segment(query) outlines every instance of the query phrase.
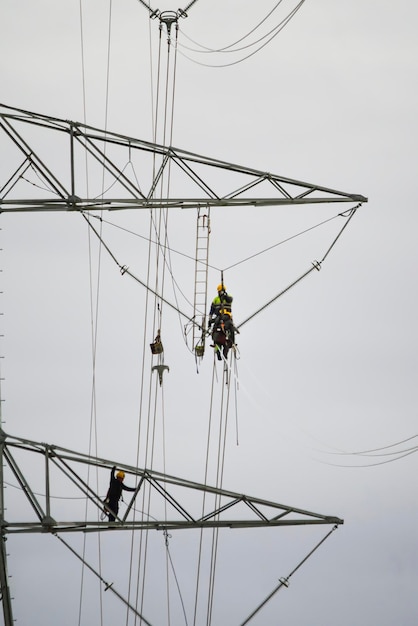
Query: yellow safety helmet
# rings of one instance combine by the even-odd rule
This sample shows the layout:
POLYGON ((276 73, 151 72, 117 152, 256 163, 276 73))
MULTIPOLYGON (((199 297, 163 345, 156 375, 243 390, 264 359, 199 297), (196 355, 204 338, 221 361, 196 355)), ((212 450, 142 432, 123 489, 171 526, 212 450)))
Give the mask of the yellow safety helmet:
POLYGON ((125 472, 121 471, 118 471, 116 475, 117 478, 123 480, 125 477, 125 472))
POLYGON ((217 288, 217 290, 218 292, 223 290, 226 291, 226 289, 225 285, 221 284, 219 284, 217 288))

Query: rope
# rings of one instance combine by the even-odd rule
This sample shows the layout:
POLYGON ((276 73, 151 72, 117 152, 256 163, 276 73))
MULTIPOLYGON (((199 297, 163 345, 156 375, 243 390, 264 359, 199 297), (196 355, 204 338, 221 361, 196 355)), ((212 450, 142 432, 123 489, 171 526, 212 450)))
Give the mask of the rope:
MULTIPOLYGON (((207 485, 209 468, 209 457, 212 422, 212 418, 214 394, 214 387, 216 376, 216 366, 214 361, 212 371, 212 375, 210 399, 209 409, 208 426, 205 466, 204 479, 204 485, 207 485)), ((193 626, 196 626, 199 590, 200 577, 203 542, 203 527, 200 531, 200 538, 198 555, 198 559, 196 581, 195 601, 194 610, 193 626)), ((205 513, 206 497, 206 491, 203 494, 201 518, 203 518, 205 513)))
MULTIPOLYGON (((90 233, 90 229, 88 229, 90 310, 91 332, 92 366, 92 378, 89 443, 89 455, 92 449, 98 454, 98 436, 96 390, 96 361, 97 351, 99 306, 102 244, 101 246, 102 222, 100 228, 97 274, 96 299, 95 305, 93 300, 92 253, 90 233)), ((110 74, 111 36, 112 18, 112 0, 110 0, 109 7, 108 26, 106 82, 105 107, 105 133, 107 128, 108 116, 110 74)), ((86 104, 86 91, 84 45, 82 0, 79 5, 82 69, 83 100, 84 122, 87 123, 86 104)), ((79 623, 81 623, 82 599, 84 584, 84 569, 85 561, 83 560, 80 588, 79 623)), ((99 572, 101 572, 102 561, 101 548, 101 538, 98 534, 98 552, 99 572)), ((100 587, 100 623, 103 624, 103 592, 100 587)), ((85 158, 87 189, 88 194, 89 182, 87 152, 85 158)), ((102 173, 102 195, 104 190, 105 169, 103 166, 102 173)), ((83 538, 83 557, 85 557, 87 537, 83 538)), ((96 468, 96 491, 99 492, 98 480, 98 468, 96 468)), ((90 467, 88 465, 87 484, 90 484, 90 467)), ((87 520, 88 506, 88 500, 86 500, 85 516, 87 520)))
MULTIPOLYGON (((148 533, 141 531, 139 536, 138 561, 138 565, 136 585, 136 606, 140 602, 143 607, 145 588, 145 580, 147 557, 148 533)), ((150 304, 150 295, 158 295, 151 290, 147 289, 146 296, 146 310, 143 337, 143 362, 140 397, 140 422, 138 428, 137 461, 139 461, 140 447, 140 443, 143 438, 142 435, 143 426, 142 421, 142 409, 144 401, 145 383, 144 373, 145 355, 148 327, 148 308, 150 304)), ((154 143, 156 143, 157 131, 159 117, 158 115, 159 101, 161 54, 161 24, 160 29, 157 69, 157 84, 155 104, 155 116, 153 106, 152 110, 153 136, 154 143)), ((149 438, 148 434, 150 428, 151 392, 152 381, 150 377, 148 387, 148 405, 146 408, 147 417, 145 427, 145 459, 148 460, 149 448, 149 438)), ((149 285, 151 280, 151 256, 152 252, 151 237, 151 233, 155 228, 153 217, 153 210, 150 211, 149 234, 148 259, 147 268, 147 285, 149 285)), ((143 489, 142 500, 142 516, 149 514, 150 500, 150 492, 148 487, 148 504, 147 501, 147 489, 143 489)), ((153 153, 153 179, 155 178, 156 164, 156 155, 153 153)), ((150 39, 150 56, 152 59, 151 44, 150 39)), ((132 531, 132 543, 134 539, 134 534, 132 531)), ((132 549, 132 560, 134 554, 132 549)), ((154 301, 154 311, 155 309, 155 299, 154 301)), ((153 331, 155 330, 155 321, 153 331)))
POLYGON ((314 270, 320 270, 323 262, 327 257, 335 245, 341 235, 354 215, 357 209, 360 205, 360 204, 345 213, 340 214, 340 216, 349 217, 338 234, 329 247, 320 261, 313 262, 311 267, 303 274, 275 296, 237 326, 238 329, 264 310, 280 297, 286 293, 310 274, 314 270))
POLYGON ((101 236, 93 226, 91 223, 89 215, 82 212, 81 214, 86 220, 90 227, 96 235, 100 240, 104 248, 108 253, 114 261, 119 268, 122 275, 127 274, 137 282, 143 286, 147 291, 151 293, 185 318, 190 322, 196 324, 194 320, 171 303, 161 295, 154 290, 146 283, 141 280, 135 275, 131 272, 127 266, 120 264, 116 257, 112 252, 101 236))
MULTIPOLYGON (((166 304, 185 317, 190 321, 189 317, 182 313, 163 296, 165 288, 165 272, 167 267, 172 275, 170 260, 166 258, 169 253, 168 238, 168 211, 159 210, 157 222, 154 211, 150 211, 150 235, 153 230, 155 234, 155 242, 149 236, 147 283, 145 284, 129 272, 128 268, 120 266, 110 249, 106 246, 107 251, 118 265, 122 273, 126 273, 147 288, 147 310, 151 294, 154 296, 153 303, 154 314, 153 321, 153 336, 163 328, 163 305, 166 304), (154 290, 149 287, 151 279, 151 256, 154 243, 155 245, 155 276, 154 290)), ((165 436, 164 395, 158 384, 158 378, 155 379, 154 390, 152 394, 152 374, 149 382, 147 414, 147 419, 145 424, 139 428, 137 454, 139 459, 140 447, 140 441, 145 440, 145 466, 153 468, 156 445, 156 437, 158 406, 158 401, 161 390, 163 430, 163 463, 165 468, 165 436), (145 426, 145 434, 141 434, 145 426)), ((145 599, 145 587, 148 552, 148 531, 141 531, 138 557, 139 565, 136 586, 136 604, 140 606, 142 611, 145 599)), ((169 120, 169 81, 171 64, 170 59, 170 45, 169 43, 167 69, 165 79, 165 92, 163 132, 163 143, 166 143, 167 128, 172 137, 173 119, 169 120)), ((161 51, 162 27, 160 23, 160 36, 158 58, 155 112, 153 119, 153 127, 154 141, 156 141, 158 130, 161 87, 161 51)), ((169 567, 171 562, 174 571, 171 555, 166 553, 166 577, 168 622, 170 619, 170 590, 169 567)), ((151 503, 151 490, 143 490, 143 514, 149 515, 151 503)), ((159 187, 161 195, 166 184, 169 188, 170 180, 169 174, 165 181, 163 176, 159 181, 159 187)), ((140 399, 142 412, 145 396, 144 375, 142 379, 140 399)), ((148 314, 146 314, 146 322, 144 330, 144 349, 145 351, 146 335, 148 324, 148 314)), ((154 154, 153 167, 155 180, 156 164, 156 155, 154 154)), ((173 89, 171 113, 174 107, 174 87, 173 89)), ((133 549, 134 537, 130 542, 133 549)), ((131 565, 134 553, 132 548, 131 565)))
POLYGON ((331 217, 303 230, 280 241, 235 263, 223 269, 225 271, 229 270, 245 262, 263 254, 273 249, 291 241, 328 223, 340 217, 345 216, 345 213, 339 213, 331 217))
MULTIPOLYGON (((152 239, 148 236, 142 235, 136 232, 121 226, 117 224, 99 216, 93 214, 89 214, 89 218, 97 219, 113 227, 122 231, 151 243, 155 245, 159 245, 162 249, 166 247, 170 254, 176 254, 183 257, 195 262, 195 257, 179 251, 173 248, 167 244, 167 245, 152 239)), ((221 271, 221 269, 213 265, 207 264, 207 267, 213 269, 217 271, 221 271)))
MULTIPOLYGON (((224 367, 223 372, 220 412, 219 432, 218 439, 218 451, 216 477, 215 483, 217 488, 222 488, 225 463, 226 444, 230 393, 230 386, 225 385, 229 371, 224 367), (225 397, 225 388, 227 388, 226 400, 225 397)), ((219 532, 219 528, 214 528, 212 532, 212 539, 208 595, 207 614, 207 626, 210 626, 212 618, 214 594, 215 590, 216 567, 217 561, 219 532)), ((218 493, 215 498, 215 507, 220 507, 221 496, 218 493)))

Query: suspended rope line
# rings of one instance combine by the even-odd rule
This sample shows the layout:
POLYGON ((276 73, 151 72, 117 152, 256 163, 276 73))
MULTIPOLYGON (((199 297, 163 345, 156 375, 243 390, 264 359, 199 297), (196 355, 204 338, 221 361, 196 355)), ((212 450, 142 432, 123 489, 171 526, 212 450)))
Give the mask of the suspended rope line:
POLYGON ((344 225, 337 236, 327 250, 321 260, 312 262, 312 266, 303 274, 279 293, 242 322, 237 327, 238 329, 264 310, 279 298, 286 293, 297 284, 307 277, 311 272, 315 270, 319 271, 321 269, 323 261, 325 260, 353 216, 360 205, 352 209, 351 209, 346 223, 344 225))
POLYGON ((234 367, 234 382, 235 404, 235 415, 236 437, 236 444, 238 447, 239 443, 239 439, 238 416, 238 394, 237 394, 239 387, 239 383, 237 363, 237 359, 233 357, 234 367))
MULTIPOLYGON (((119 225, 106 219, 94 214, 89 214, 90 219, 95 219, 99 220, 104 223, 133 236, 144 240, 154 245, 158 245, 162 248, 166 248, 171 254, 176 254, 183 257, 195 262, 194 256, 185 253, 177 250, 172 247, 168 244, 166 245, 162 243, 152 239, 148 236, 142 235, 125 227, 119 225)), ((207 267, 219 272, 221 272, 221 268, 207 263, 207 267)), ((230 267, 234 267, 234 265, 230 267)))
MULTIPOLYGON (((220 416, 218 442, 218 450, 216 480, 215 485, 222 490, 225 462, 227 433, 230 393, 230 386, 226 384, 228 374, 228 370, 224 364, 223 372, 222 389, 220 411, 220 416), (227 389, 226 398, 225 397, 225 388, 227 389)), ((207 626, 210 626, 212 619, 215 588, 216 570, 218 550, 219 528, 214 528, 212 532, 212 541, 209 584, 208 604, 207 615, 207 626)), ((219 509, 221 502, 221 497, 218 493, 215 498, 215 506, 219 509)))
POLYGON ((150 287, 131 272, 130 272, 128 267, 120 264, 115 256, 107 245, 103 240, 103 239, 91 223, 88 217, 83 213, 82 214, 86 220, 90 227, 96 235, 100 240, 103 246, 119 268, 122 275, 127 274, 137 282, 143 286, 144 288, 173 309, 185 318, 190 322, 197 325, 200 329, 200 325, 170 302, 150 287))
MULTIPOLYGON (((206 449, 205 464, 204 479, 204 484, 206 487, 208 480, 210 449, 210 444, 212 428, 213 403, 214 401, 214 388, 216 376, 216 367, 215 362, 213 364, 209 407, 208 424, 207 440, 206 449)), ((193 626, 196 626, 198 603, 202 557, 203 543, 203 528, 201 528, 200 533, 196 581, 195 600, 194 609, 193 626)), ((203 492, 201 518, 204 517, 206 510, 206 491, 203 492)))
POLYGON ((328 223, 341 217, 347 217, 346 212, 343 212, 333 216, 299 232, 284 239, 268 247, 245 258, 227 267, 223 268, 223 271, 227 271, 245 262, 263 254, 290 241, 297 238, 318 228, 328 223))
POLYGON ((292 12, 281 22, 279 26, 274 29, 274 34, 255 50, 249 54, 235 61, 229 63, 223 64, 210 64, 201 62, 194 59, 180 51, 179 52, 182 56, 186 58, 190 61, 198 65, 215 68, 228 67, 238 64, 247 60, 259 52, 265 47, 279 34, 305 2, 305 0, 301 0, 292 12))
MULTIPOLYGON (((150 424, 152 407, 151 405, 152 379, 150 375, 148 383, 148 398, 147 407, 144 406, 145 398, 145 381, 144 374, 145 356, 148 328, 148 310, 151 303, 150 296, 154 294, 154 316, 152 332, 155 336, 155 311, 158 294, 154 291, 147 289, 146 294, 146 312, 143 336, 143 352, 140 400, 140 421, 138 429, 137 454, 137 462, 139 461, 140 447, 141 440, 145 439, 145 459, 148 464, 150 441, 149 435, 151 428, 150 424), (146 417, 145 426, 142 422, 142 415, 143 407, 146 417), (141 434, 145 427, 145 437, 141 434)), ((148 542, 148 532, 141 531, 139 535, 137 579, 136 577, 136 606, 140 605, 142 609, 144 603, 148 542)), ((161 60, 161 26, 160 24, 157 69, 157 79, 155 105, 155 115, 153 106, 152 113, 153 133, 154 143, 156 143, 157 134, 160 82, 161 60)), ((150 210, 147 279, 147 286, 151 280, 151 260, 152 254, 151 231, 157 232, 154 221, 154 211, 150 210)), ((142 499, 142 519, 150 512, 150 492, 149 488, 143 490, 142 499)), ((155 179, 156 163, 156 156, 154 152, 153 157, 153 179, 155 179)), ((134 553, 132 549, 131 554, 131 568, 133 561, 134 553)), ((152 60, 151 43, 150 36, 150 56, 152 60)), ((153 90, 153 77, 151 77, 151 87, 153 90)), ((132 546, 134 541, 134 534, 132 530, 132 546)), ((126 618, 126 626, 128 625, 128 612, 126 618)), ((154 102, 153 93, 151 100, 154 102)))
POLYGON ((336 524, 325 536, 308 554, 290 573, 286 578, 281 578, 279 584, 273 590, 265 599, 251 614, 240 626, 244 626, 250 622, 251 620, 258 612, 275 594, 280 588, 289 586, 289 580, 294 573, 307 561, 310 557, 325 541, 338 527, 336 524))
POLYGON ((172 537, 167 533, 169 532, 165 530, 163 533, 165 538, 166 551, 168 556, 169 561, 175 581, 179 596, 185 623, 188 626, 187 614, 186 613, 185 606, 179 582, 174 565, 170 551, 168 539, 172 537))
MULTIPOLYGON (((150 211, 150 232, 153 228, 156 236, 155 277, 155 289, 147 289, 147 294, 154 294, 154 332, 160 333, 163 326, 163 304, 167 304, 178 313, 190 319, 180 312, 179 308, 168 302, 163 296, 165 289, 165 272, 167 268, 172 276, 172 271, 168 243, 168 210, 159 209, 158 214, 158 221, 155 220, 155 211, 150 211)), ((147 466, 153 467, 156 442, 156 434, 158 399, 160 388, 156 379, 153 400, 151 394, 151 387, 152 381, 150 378, 148 410, 148 416, 145 435, 146 447, 145 457, 147 466)), ((145 534, 141 531, 138 575, 137 582, 137 604, 139 603, 142 612, 145 599, 145 587, 148 552, 148 530, 145 534)), ((171 62, 170 47, 170 38, 168 38, 168 52, 164 94, 163 145, 166 145, 166 135, 168 127, 172 137, 174 92, 172 97, 171 114, 171 119, 169 119, 169 87, 171 62)), ((162 24, 160 21, 160 32, 159 57, 158 61, 154 133, 154 138, 156 142, 158 130, 161 84, 161 52, 162 24)), ((166 556, 167 604, 168 618, 170 622, 170 595, 169 560, 166 556)), ((170 183, 170 171, 167 178, 162 176, 158 182, 162 198, 165 185, 169 191, 170 183)), ((147 495, 143 492, 143 509, 149 513, 151 502, 151 491, 150 488, 147 495)), ((161 389, 163 430, 163 458, 165 467, 165 452, 164 397, 161 389)), ((147 283, 149 285, 150 277, 151 243, 149 243, 149 267, 147 283)), ((156 155, 154 155, 153 167, 155 180, 156 160, 156 155)), ((158 360, 162 363, 163 356, 159 355, 158 360)), ((123 269, 133 277, 128 270, 123 269)), ((175 83, 173 80, 173 92, 175 83)))
MULTIPOLYGON (((89 279, 91 338, 92 370, 91 402, 90 411, 89 454, 93 451, 97 457, 98 453, 98 435, 96 389, 96 369, 97 341, 101 271, 101 256, 102 248, 99 242, 96 291, 96 301, 94 306, 93 299, 93 283, 91 233, 90 229, 87 230, 88 240, 89 279)), ((79 7, 82 83, 84 123, 87 123, 84 41, 82 0, 80 0, 79 7)), ((105 128, 107 128, 107 115, 109 92, 111 23, 112 15, 110 2, 108 21, 108 50, 106 80, 106 107, 105 128)), ((80 585, 80 597, 78 622, 81 626, 83 592, 84 588, 84 577, 85 557, 87 546, 87 535, 83 540, 83 548, 82 571, 80 585)), ((103 591, 100 586, 99 591, 100 624, 103 624, 103 591)), ((89 177, 87 151, 85 151, 85 168, 87 195, 89 197, 89 177)), ((99 571, 101 574, 102 561, 100 533, 97 537, 99 571)), ((95 471, 96 493, 99 489, 98 467, 95 471)), ((89 502, 86 498, 85 509, 85 519, 87 520, 89 502)), ((90 485, 90 466, 88 466, 87 475, 87 485, 90 485)), ((104 185, 104 167, 102 173, 102 188, 104 185)))

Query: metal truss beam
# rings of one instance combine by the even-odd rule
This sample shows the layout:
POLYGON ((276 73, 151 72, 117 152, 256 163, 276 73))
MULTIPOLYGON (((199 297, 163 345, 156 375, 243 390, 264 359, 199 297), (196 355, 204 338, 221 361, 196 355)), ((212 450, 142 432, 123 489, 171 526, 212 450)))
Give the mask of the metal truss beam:
MULTIPOLYGON (((252 528, 328 524, 343 524, 343 520, 335 516, 322 514, 178 478, 173 476, 120 463, 116 465, 125 471, 130 482, 136 481, 137 485, 123 518, 117 518, 117 522, 98 521, 98 513, 103 510, 103 499, 86 481, 81 475, 87 466, 94 467, 101 472, 102 486, 106 490, 109 478, 108 473, 115 464, 112 460, 94 457, 56 446, 8 436, 2 430, 1 435, 4 452, 4 473, 9 468, 18 481, 23 493, 36 513, 33 519, 17 520, 9 518, 1 520, 1 529, 4 534, 31 533, 100 532, 113 528, 129 530, 151 529, 160 530, 218 528, 252 528), (62 487, 59 493, 54 493, 51 480, 52 466, 59 477, 59 483, 63 485, 63 478, 67 479, 83 499, 88 499, 93 505, 89 518, 76 520, 59 520, 60 513, 54 501, 54 497, 62 497, 62 487), (45 502, 45 511, 40 505, 35 495, 35 489, 24 476, 24 471, 19 468, 15 458, 21 454, 43 455, 45 494, 41 495, 45 502), (127 519, 140 494, 151 494, 152 509, 148 514, 140 514, 138 519, 127 519), (202 512, 202 500, 207 502, 202 512), (196 497, 200 492, 205 498, 196 497)), ((9 504, 8 511, 13 515, 9 504)), ((34 464, 31 458, 30 468, 34 464)))
POLYGON ((6 150, 13 152, 13 158, 2 159, 10 166, 10 171, 2 170, 0 181, 0 212, 71 211, 90 211, 138 209, 252 206, 256 207, 346 202, 367 203, 367 198, 359 194, 349 193, 204 156, 173 147, 168 147, 96 128, 83 124, 21 110, 0 104, 0 132, 8 140, 6 150), (94 197, 86 197, 85 164, 87 158, 91 172, 95 166, 107 177, 105 192, 101 185, 94 197), (29 182, 32 195, 35 183, 48 193, 38 198, 24 197, 29 182), (170 196, 166 187, 170 179, 170 196))

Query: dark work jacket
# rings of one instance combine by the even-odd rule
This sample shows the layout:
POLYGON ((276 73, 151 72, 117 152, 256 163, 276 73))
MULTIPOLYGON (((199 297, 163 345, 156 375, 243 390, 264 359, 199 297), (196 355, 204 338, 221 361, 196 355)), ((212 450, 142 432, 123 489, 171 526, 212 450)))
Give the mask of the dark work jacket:
POLYGON ((212 336, 214 343, 224 345, 226 342, 230 346, 234 345, 235 339, 235 333, 236 329, 229 315, 218 315, 214 322, 214 327, 213 331, 212 336))
POLYGON ((114 474, 115 468, 112 468, 111 472, 110 483, 107 495, 107 499, 111 502, 118 502, 120 499, 122 494, 122 490, 133 492, 136 488, 128 487, 121 481, 116 478, 114 474))

